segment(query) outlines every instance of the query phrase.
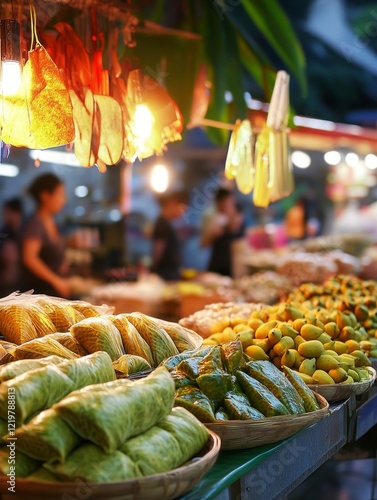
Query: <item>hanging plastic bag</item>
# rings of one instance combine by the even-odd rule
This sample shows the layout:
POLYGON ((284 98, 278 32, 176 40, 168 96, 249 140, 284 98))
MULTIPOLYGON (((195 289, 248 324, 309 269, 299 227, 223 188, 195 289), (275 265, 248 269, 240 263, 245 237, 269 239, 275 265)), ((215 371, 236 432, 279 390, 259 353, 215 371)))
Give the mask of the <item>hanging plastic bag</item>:
POLYGON ((237 120, 234 127, 230 140, 225 166, 225 175, 228 180, 235 179, 238 189, 244 194, 248 194, 252 191, 254 184, 254 168, 252 154, 252 128, 249 120, 237 120))

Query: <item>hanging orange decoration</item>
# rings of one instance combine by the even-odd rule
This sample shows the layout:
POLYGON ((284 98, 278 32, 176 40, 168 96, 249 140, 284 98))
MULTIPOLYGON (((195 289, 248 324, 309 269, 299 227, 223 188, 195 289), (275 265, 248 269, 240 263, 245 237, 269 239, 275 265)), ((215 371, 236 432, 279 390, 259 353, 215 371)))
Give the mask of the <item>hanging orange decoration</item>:
POLYGON ((44 149, 63 145, 72 141, 74 137, 74 128, 72 108, 68 92, 63 80, 62 76, 46 50, 39 41, 36 31, 36 15, 34 5, 30 3, 32 41, 28 60, 23 69, 21 86, 16 94, 12 96, 2 96, 0 107, 2 130, 1 138, 4 142, 16 146, 22 146, 34 149, 44 149))

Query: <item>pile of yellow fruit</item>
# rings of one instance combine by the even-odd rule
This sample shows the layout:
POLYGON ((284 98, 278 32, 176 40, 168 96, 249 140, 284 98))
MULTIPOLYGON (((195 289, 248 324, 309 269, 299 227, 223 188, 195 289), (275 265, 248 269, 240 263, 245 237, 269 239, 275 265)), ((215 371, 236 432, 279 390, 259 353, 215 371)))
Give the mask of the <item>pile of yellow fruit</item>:
POLYGON ((212 335, 203 341, 203 345, 216 345, 239 338, 243 344, 244 352, 254 359, 271 361, 279 368, 287 366, 296 370, 307 384, 327 384, 342 383, 346 384, 368 380, 369 374, 365 367, 372 366, 368 356, 377 357, 377 338, 371 338, 362 323, 369 317, 369 309, 363 304, 358 304, 352 311, 348 309, 330 309, 320 306, 309 306, 295 302, 284 302, 274 306, 269 306, 253 312, 249 318, 233 318, 232 323, 221 332, 212 335))

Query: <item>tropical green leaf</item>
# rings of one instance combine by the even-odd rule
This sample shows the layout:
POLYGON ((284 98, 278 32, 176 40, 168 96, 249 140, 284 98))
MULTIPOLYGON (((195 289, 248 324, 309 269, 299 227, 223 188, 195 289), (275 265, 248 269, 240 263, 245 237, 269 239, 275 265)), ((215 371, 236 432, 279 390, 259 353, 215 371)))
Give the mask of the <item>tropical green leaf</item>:
POLYGON ((305 58, 301 45, 294 32, 291 24, 288 18, 276 0, 268 0, 264 1, 254 0, 245 0, 242 5, 252 21, 265 37, 279 56, 296 77, 304 94, 306 93, 305 58))

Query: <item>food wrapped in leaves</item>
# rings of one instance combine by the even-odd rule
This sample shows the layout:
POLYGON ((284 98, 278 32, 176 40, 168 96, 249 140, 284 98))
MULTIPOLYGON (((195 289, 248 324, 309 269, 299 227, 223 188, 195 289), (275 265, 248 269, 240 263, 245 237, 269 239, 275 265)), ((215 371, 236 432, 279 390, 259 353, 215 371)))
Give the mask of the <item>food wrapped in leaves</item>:
POLYGON ((207 423, 214 422, 215 418, 212 406, 210 401, 203 392, 196 388, 191 386, 187 386, 176 391, 174 406, 179 406, 185 408, 193 414, 197 418, 202 422, 207 423))
POLYGON ((28 476, 27 475, 27 479, 31 481, 44 482, 58 482, 60 481, 58 477, 52 473, 42 466, 38 469, 32 474, 28 476))
POLYGON ((107 390, 107 384, 102 385, 103 391, 101 391, 100 385, 94 386, 95 390, 76 391, 63 400, 55 407, 64 420, 79 434, 84 438, 102 447, 105 452, 110 453, 117 449, 130 437, 140 434, 154 425, 171 411, 174 399, 174 383, 168 371, 163 367, 159 367, 147 377, 131 383, 123 379, 118 380, 119 387, 114 387, 115 382, 111 382, 113 390, 107 390))
POLYGON ((6 340, 16 344, 21 344, 30 340, 37 338, 37 333, 30 317, 24 307, 17 305, 5 305, 0 307, 0 332, 2 333, 6 340))
MULTIPOLYGON (((154 320, 163 328, 173 341, 179 352, 196 349, 201 346, 203 339, 198 334, 193 331, 189 329, 184 327, 177 323, 157 319, 154 320)), ((155 318, 149 318, 153 320, 155 318)))
POLYGON ((0 439, 8 433, 8 422, 6 420, 0 419, 0 439))
POLYGON ((187 377, 184 373, 177 371, 174 371, 170 372, 173 378, 175 385, 176 390, 183 387, 188 386, 192 386, 197 387, 197 385, 195 381, 187 377))
POLYGON ((72 325, 79 320, 85 317, 82 315, 66 302, 50 301, 46 299, 38 299, 38 304, 44 311, 55 325, 56 331, 61 332, 67 332, 72 325))
POLYGON ((0 384, 0 417, 4 419, 8 419, 9 395, 12 395, 12 402, 14 401, 16 423, 19 425, 23 423, 38 412, 50 407, 71 392, 75 384, 72 380, 58 369, 58 366, 50 365, 27 372, 0 384))
POLYGON ((256 409, 250 406, 250 404, 246 396, 239 393, 233 392, 229 392, 224 400, 223 404, 226 411, 230 419, 235 420, 240 420, 257 419, 264 418, 264 415, 256 409))
POLYGON ((229 417, 224 408, 220 407, 216 412, 215 415, 216 421, 225 421, 229 420, 229 417))
POLYGON ((96 307, 91 304, 84 301, 73 301, 69 303, 71 307, 80 313, 84 316, 84 318, 92 317, 96 317, 100 316, 100 314, 96 308, 96 307))
POLYGON ((38 337, 42 337, 48 334, 56 332, 56 328, 55 326, 47 314, 43 311, 42 307, 41 307, 36 304, 26 304, 25 308, 29 316, 36 331, 38 337))
POLYGON ((17 440, 17 450, 32 458, 45 462, 54 462, 52 461, 64 462, 66 458, 74 449, 78 447, 82 440, 59 416, 55 409, 51 408, 42 412, 26 424, 16 429, 14 436, 17 440))
POLYGON ((37 359, 28 359, 16 361, 0 367, 0 382, 4 382, 24 373, 29 371, 49 365, 57 365, 66 359, 58 356, 53 355, 45 358, 37 359))
POLYGON ((206 427, 186 409, 181 407, 175 407, 170 414, 158 423, 158 427, 168 431, 171 435, 175 437, 180 447, 182 458, 182 463, 186 462, 202 449, 206 443, 209 437, 209 433, 206 427))
POLYGON ((199 375, 196 380, 199 387, 206 396, 210 399, 219 402, 224 398, 230 387, 231 383, 231 376, 222 370, 221 352, 220 347, 215 347, 203 358, 200 361, 198 369, 199 375))
POLYGON ((201 358, 190 357, 188 358, 183 360, 177 365, 176 369, 177 371, 182 373, 189 378, 194 381, 196 380, 199 375, 199 366, 201 362, 201 358))
POLYGON ((54 340, 55 340, 68 349, 76 354, 80 356, 84 356, 90 353, 83 347, 78 342, 70 333, 66 332, 62 333, 58 332, 48 336, 54 340))
POLYGON ((172 340, 162 327, 158 323, 158 322, 141 313, 134 313, 127 315, 127 318, 135 327, 144 340, 148 343, 152 351, 153 361, 153 366, 157 366, 166 358, 178 354, 178 350, 172 340))
POLYGON ((131 458, 144 476, 165 472, 179 467, 184 461, 180 446, 176 438, 171 434, 158 426, 154 426, 145 432, 128 440, 126 443, 121 446, 120 450, 131 458))
POLYGON ((242 344, 240 340, 237 340, 221 345, 221 353, 223 364, 225 368, 228 373, 234 373, 247 363, 245 362, 242 344))
POLYGON ((38 469, 41 465, 41 463, 29 457, 18 451, 16 441, 3 446, 0 446, 0 474, 5 475, 13 473, 17 478, 23 478, 28 476, 38 469))
POLYGON ((70 360, 60 363, 58 367, 60 371, 69 377, 74 383, 72 390, 77 390, 89 385, 106 383, 115 380, 116 376, 112 362, 108 354, 104 351, 100 351, 74 360, 70 360))
POLYGON ((113 361, 125 354, 121 336, 118 330, 112 322, 107 317, 97 317, 93 318, 87 318, 74 325, 70 328, 70 332, 87 351, 91 353, 98 351, 106 351, 110 356, 113 361))
POLYGON ((120 333, 122 340, 125 352, 128 354, 139 356, 143 358, 151 365, 153 364, 153 357, 151 349, 148 344, 140 335, 132 323, 129 322, 126 314, 120 314, 116 316, 109 316, 109 318, 114 324, 120 333))
POLYGON ((151 370, 151 365, 143 358, 139 356, 125 354, 117 360, 113 362, 113 366, 116 371, 126 376, 135 373, 151 370))
POLYGON ((80 479, 85 482, 104 483, 122 481, 136 478, 142 476, 134 462, 126 455, 118 450, 110 454, 105 453, 101 448, 93 444, 84 444, 71 453, 65 462, 61 464, 55 463, 50 463, 44 464, 44 467, 63 481, 76 481, 80 479))
POLYGON ((36 359, 54 355, 67 359, 74 359, 78 357, 78 355, 62 345, 48 335, 47 336, 26 342, 16 348, 13 354, 17 360, 26 359, 36 359))
MULTIPOLYGON (((199 348, 193 351, 180 353, 174 356, 172 356, 163 361, 162 364, 170 371, 176 369, 179 363, 184 360, 191 358, 202 358, 212 350, 213 346, 208 346, 203 348, 199 348)), ((199 375, 198 374, 194 378, 199 375)), ((197 368, 196 371, 197 373, 197 368)))
POLYGON ((280 400, 266 387, 257 380, 250 376, 240 371, 238 371, 236 375, 239 383, 247 397, 251 405, 260 411, 267 417, 286 414, 290 414, 288 410, 280 400))

